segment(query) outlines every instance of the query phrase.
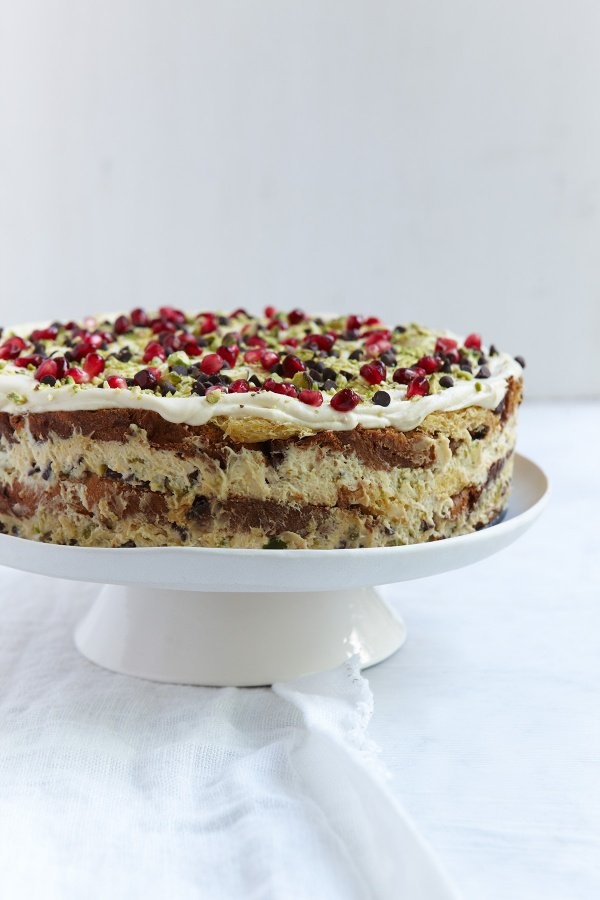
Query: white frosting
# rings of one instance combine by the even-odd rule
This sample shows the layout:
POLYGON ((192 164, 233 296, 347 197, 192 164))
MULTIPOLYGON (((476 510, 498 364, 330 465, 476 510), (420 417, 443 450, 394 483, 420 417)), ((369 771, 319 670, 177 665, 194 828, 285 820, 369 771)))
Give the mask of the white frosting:
POLYGON ((70 411, 115 408, 151 410, 170 422, 199 426, 219 415, 235 418, 258 417, 279 424, 299 426, 308 430, 350 430, 359 425, 366 428, 381 428, 390 426, 405 432, 416 427, 432 412, 460 410, 473 405, 494 410, 504 397, 509 376, 521 378, 521 367, 508 354, 499 354, 490 358, 491 377, 484 379, 455 380, 454 386, 424 397, 405 399, 406 388, 396 384, 390 391, 391 401, 387 408, 363 401, 350 413, 340 413, 331 408, 329 397, 325 395, 323 405, 317 408, 309 406, 294 398, 269 392, 256 392, 245 394, 221 394, 216 404, 196 395, 188 397, 163 397, 137 389, 115 389, 87 386, 82 389, 72 385, 50 386, 39 384, 30 375, 18 374, 14 369, 0 374, 0 411, 21 415, 26 412, 70 411))

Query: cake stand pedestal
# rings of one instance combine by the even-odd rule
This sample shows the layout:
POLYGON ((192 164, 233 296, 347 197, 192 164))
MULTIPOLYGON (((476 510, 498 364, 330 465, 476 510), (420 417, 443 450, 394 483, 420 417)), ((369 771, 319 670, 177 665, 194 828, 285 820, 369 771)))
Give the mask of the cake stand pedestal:
POLYGON ((507 515, 501 523, 475 533, 437 542, 399 547, 320 551, 304 550, 240 550, 178 547, 115 549, 68 547, 34 542, 0 534, 0 563, 40 574, 106 585, 75 632, 77 648, 90 660, 113 671, 166 682, 224 686, 246 686, 268 684, 331 668, 357 653, 364 667, 380 662, 403 645, 406 635, 404 624, 372 587, 434 575, 475 563, 511 544, 532 525, 546 502, 548 486, 544 473, 531 461, 517 455, 511 499, 507 515))

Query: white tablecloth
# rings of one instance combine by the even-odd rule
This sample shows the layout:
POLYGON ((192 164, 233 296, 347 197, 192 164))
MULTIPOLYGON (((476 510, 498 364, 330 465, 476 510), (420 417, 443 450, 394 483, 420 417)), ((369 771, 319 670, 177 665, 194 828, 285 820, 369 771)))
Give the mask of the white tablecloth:
MULTIPOLYGON (((459 572, 383 590, 404 614, 410 632, 406 646, 394 657, 366 673, 374 695, 375 713, 369 732, 381 748, 381 761, 394 774, 390 785, 467 900, 593 900, 600 894, 600 539, 597 509, 600 493, 597 470, 589 474, 590 454, 600 446, 600 408, 533 405, 523 409, 520 450, 543 464, 554 482, 550 510, 528 535, 496 557, 459 572)), ((88 877, 87 896, 137 896, 131 885, 142 886, 146 896, 217 896, 201 890, 218 858, 199 837, 211 802, 210 783, 195 774, 207 733, 197 721, 231 720, 232 692, 146 684, 103 672, 77 656, 70 643, 70 627, 96 589, 82 585, 79 603, 60 597, 59 583, 7 573, 2 576, 2 637, 0 651, 0 895, 18 898, 14 877, 28 890, 22 896, 75 897, 88 877), (130 862, 130 879, 114 866, 119 856, 130 862), (88 774, 88 784, 76 783, 73 767, 88 774)), ((368 820, 348 816, 349 797, 329 789, 333 773, 343 772, 356 798, 365 795, 383 860, 395 857, 401 872, 422 860, 436 898, 446 891, 398 808, 391 807, 366 755, 361 770, 355 738, 365 726, 363 686, 347 694, 335 679, 283 687, 276 693, 248 691, 228 740, 256 760, 274 721, 299 730, 301 746, 314 749, 327 729, 343 737, 333 756, 297 755, 286 749, 284 772, 299 779, 296 812, 309 809, 317 815, 267 832, 272 859, 284 850, 298 891, 281 894, 281 880, 248 897, 304 897, 307 882, 314 897, 348 896, 388 897, 378 883, 362 884, 356 872, 368 871, 376 857, 355 855, 369 833, 368 820), (347 849, 349 881, 326 882, 327 860, 315 834, 332 836, 327 823, 335 822, 347 849), (256 713, 264 702, 265 720, 256 727, 256 713), (319 815, 319 803, 329 810, 325 824, 319 815), (312 879, 310 864, 323 866, 312 879), (408 848, 408 862, 401 860, 401 847, 408 848)), ((237 859, 250 865, 260 841, 237 859)), ((344 854, 332 853, 337 872, 344 854)), ((252 798, 246 811, 259 810, 252 798)))

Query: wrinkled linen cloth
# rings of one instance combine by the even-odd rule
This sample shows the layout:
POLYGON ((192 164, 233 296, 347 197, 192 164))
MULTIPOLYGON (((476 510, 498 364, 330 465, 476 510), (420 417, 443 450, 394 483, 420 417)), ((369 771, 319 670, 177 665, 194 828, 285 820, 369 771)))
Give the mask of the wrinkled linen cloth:
POLYGON ((106 672, 79 656, 72 643, 72 628, 99 590, 94 586, 31 576, 0 568, 0 896, 52 900, 163 898, 245 898, 286 898, 449 900, 457 896, 402 809, 387 789, 385 772, 366 733, 372 710, 371 692, 354 659, 331 672, 259 689, 207 688, 159 684, 106 672))

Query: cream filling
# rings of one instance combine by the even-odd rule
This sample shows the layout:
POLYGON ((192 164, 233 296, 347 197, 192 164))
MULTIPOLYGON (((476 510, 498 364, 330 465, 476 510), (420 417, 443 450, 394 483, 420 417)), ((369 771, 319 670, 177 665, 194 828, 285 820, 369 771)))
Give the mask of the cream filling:
POLYGON ((158 396, 139 388, 113 389, 90 385, 84 387, 76 385, 48 386, 35 382, 30 374, 25 375, 14 369, 0 373, 0 410, 14 415, 55 411, 77 411, 121 408, 154 411, 167 421, 197 426, 205 424, 215 417, 227 417, 232 419, 259 418, 274 424, 294 427, 308 432, 326 430, 351 430, 359 425, 366 429, 392 427, 401 431, 409 431, 419 426, 428 415, 435 412, 450 412, 474 406, 494 410, 505 396, 509 377, 521 378, 521 366, 507 354, 502 353, 490 358, 488 366, 492 375, 487 379, 456 379, 454 386, 426 396, 406 399, 406 386, 381 386, 391 394, 391 404, 386 408, 364 400, 352 412, 341 413, 332 408, 328 396, 324 395, 322 407, 311 407, 294 398, 265 391, 245 394, 227 394, 221 391, 217 403, 196 395, 187 397, 158 396))

